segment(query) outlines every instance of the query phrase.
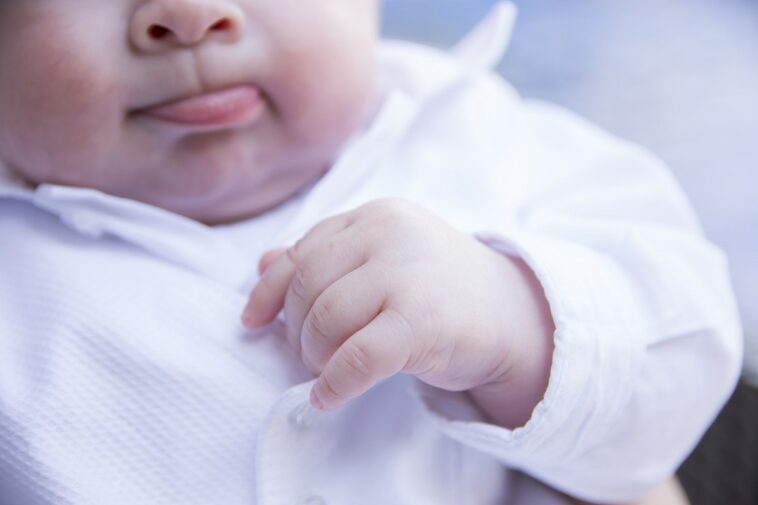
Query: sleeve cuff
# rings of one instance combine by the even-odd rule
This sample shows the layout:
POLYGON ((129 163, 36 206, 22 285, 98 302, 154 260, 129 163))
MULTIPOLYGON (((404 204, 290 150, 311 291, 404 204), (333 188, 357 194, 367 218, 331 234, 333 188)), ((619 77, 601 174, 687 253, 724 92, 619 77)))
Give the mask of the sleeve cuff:
MULTIPOLYGON (((618 428, 612 420, 619 419, 631 395, 631 388, 645 349, 639 303, 622 269, 606 256, 589 248, 538 235, 520 235, 505 239, 499 236, 478 235, 480 240, 497 251, 522 258, 534 272, 543 287, 556 325, 554 355, 546 394, 524 426, 513 430, 487 423, 467 395, 443 391, 419 383, 419 397, 439 428, 450 437, 465 445, 491 455, 510 467, 524 471, 564 491, 578 495, 586 495, 589 477, 597 487, 603 468, 588 468, 581 456, 597 445, 610 430, 618 428), (575 466, 572 461, 585 464, 575 466)), ((615 481, 612 494, 617 497, 624 494, 615 481)), ((640 490, 630 489, 628 494, 633 495, 640 490)))

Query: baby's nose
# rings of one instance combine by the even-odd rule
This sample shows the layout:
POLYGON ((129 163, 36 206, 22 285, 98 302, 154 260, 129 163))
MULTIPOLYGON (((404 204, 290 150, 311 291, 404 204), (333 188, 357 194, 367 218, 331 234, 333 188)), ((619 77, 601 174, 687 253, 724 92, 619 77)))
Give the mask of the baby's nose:
POLYGON ((230 0, 148 0, 134 12, 130 25, 130 33, 131 41, 138 50, 145 52, 159 52, 178 47, 188 47, 197 45, 207 40, 212 39, 227 43, 236 42, 242 35, 245 19, 244 13, 237 3, 230 0))

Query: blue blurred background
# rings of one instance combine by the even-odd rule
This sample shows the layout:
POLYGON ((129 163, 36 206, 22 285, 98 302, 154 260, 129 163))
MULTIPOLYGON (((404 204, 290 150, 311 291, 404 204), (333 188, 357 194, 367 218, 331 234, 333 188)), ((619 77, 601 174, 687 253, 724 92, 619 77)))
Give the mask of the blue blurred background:
MULTIPOLYGON (((645 145, 668 163, 696 207, 709 237, 728 251, 747 335, 746 372, 749 379, 758 385, 758 0, 516 0, 520 14, 510 49, 498 70, 525 96, 540 98, 562 104, 623 137, 645 145)), ((386 0, 384 31, 388 37, 414 40, 445 48, 453 44, 481 19, 493 4, 493 0, 386 0)))

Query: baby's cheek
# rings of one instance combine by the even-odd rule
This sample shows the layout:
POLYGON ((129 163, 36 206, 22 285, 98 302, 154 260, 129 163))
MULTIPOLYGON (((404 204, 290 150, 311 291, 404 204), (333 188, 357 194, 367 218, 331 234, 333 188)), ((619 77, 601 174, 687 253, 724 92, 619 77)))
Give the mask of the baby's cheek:
MULTIPOLYGON (((33 153, 26 152, 25 156, 31 157, 38 170, 54 170, 56 178, 64 180, 73 175, 66 172, 84 170, 88 164, 101 156, 115 140, 123 122, 123 115, 119 106, 119 87, 110 70, 108 61, 100 61, 91 49, 79 47, 75 44, 60 45, 53 38, 44 40, 36 39, 29 44, 27 55, 33 58, 36 64, 18 68, 23 69, 17 79, 17 101, 11 105, 15 112, 18 139, 20 145, 32 146, 33 153)), ((49 175, 39 174, 48 180, 49 175)))
MULTIPOLYGON (((304 6, 304 14, 294 15, 284 8, 268 29, 272 36, 271 67, 277 69, 268 88, 294 137, 307 142, 331 144, 351 133, 364 112, 373 92, 375 68, 375 40, 371 29, 353 15, 338 15, 333 7, 317 7, 304 6)), ((340 12, 348 7, 341 6, 336 10, 340 12)))

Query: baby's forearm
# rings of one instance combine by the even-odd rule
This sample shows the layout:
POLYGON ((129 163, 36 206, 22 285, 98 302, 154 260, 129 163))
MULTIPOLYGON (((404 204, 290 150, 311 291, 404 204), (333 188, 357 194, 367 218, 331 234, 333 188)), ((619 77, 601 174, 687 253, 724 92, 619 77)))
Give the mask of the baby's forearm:
POLYGON ((543 399, 548 383, 554 347, 553 335, 555 327, 550 310, 541 285, 532 271, 522 259, 504 257, 504 268, 510 268, 517 308, 513 313, 518 315, 518 320, 514 322, 512 329, 518 337, 510 340, 519 343, 519 347, 508 351, 517 353, 516 359, 508 359, 512 364, 498 380, 477 387, 469 390, 470 396, 492 422, 510 429, 525 425, 537 404, 543 399))

